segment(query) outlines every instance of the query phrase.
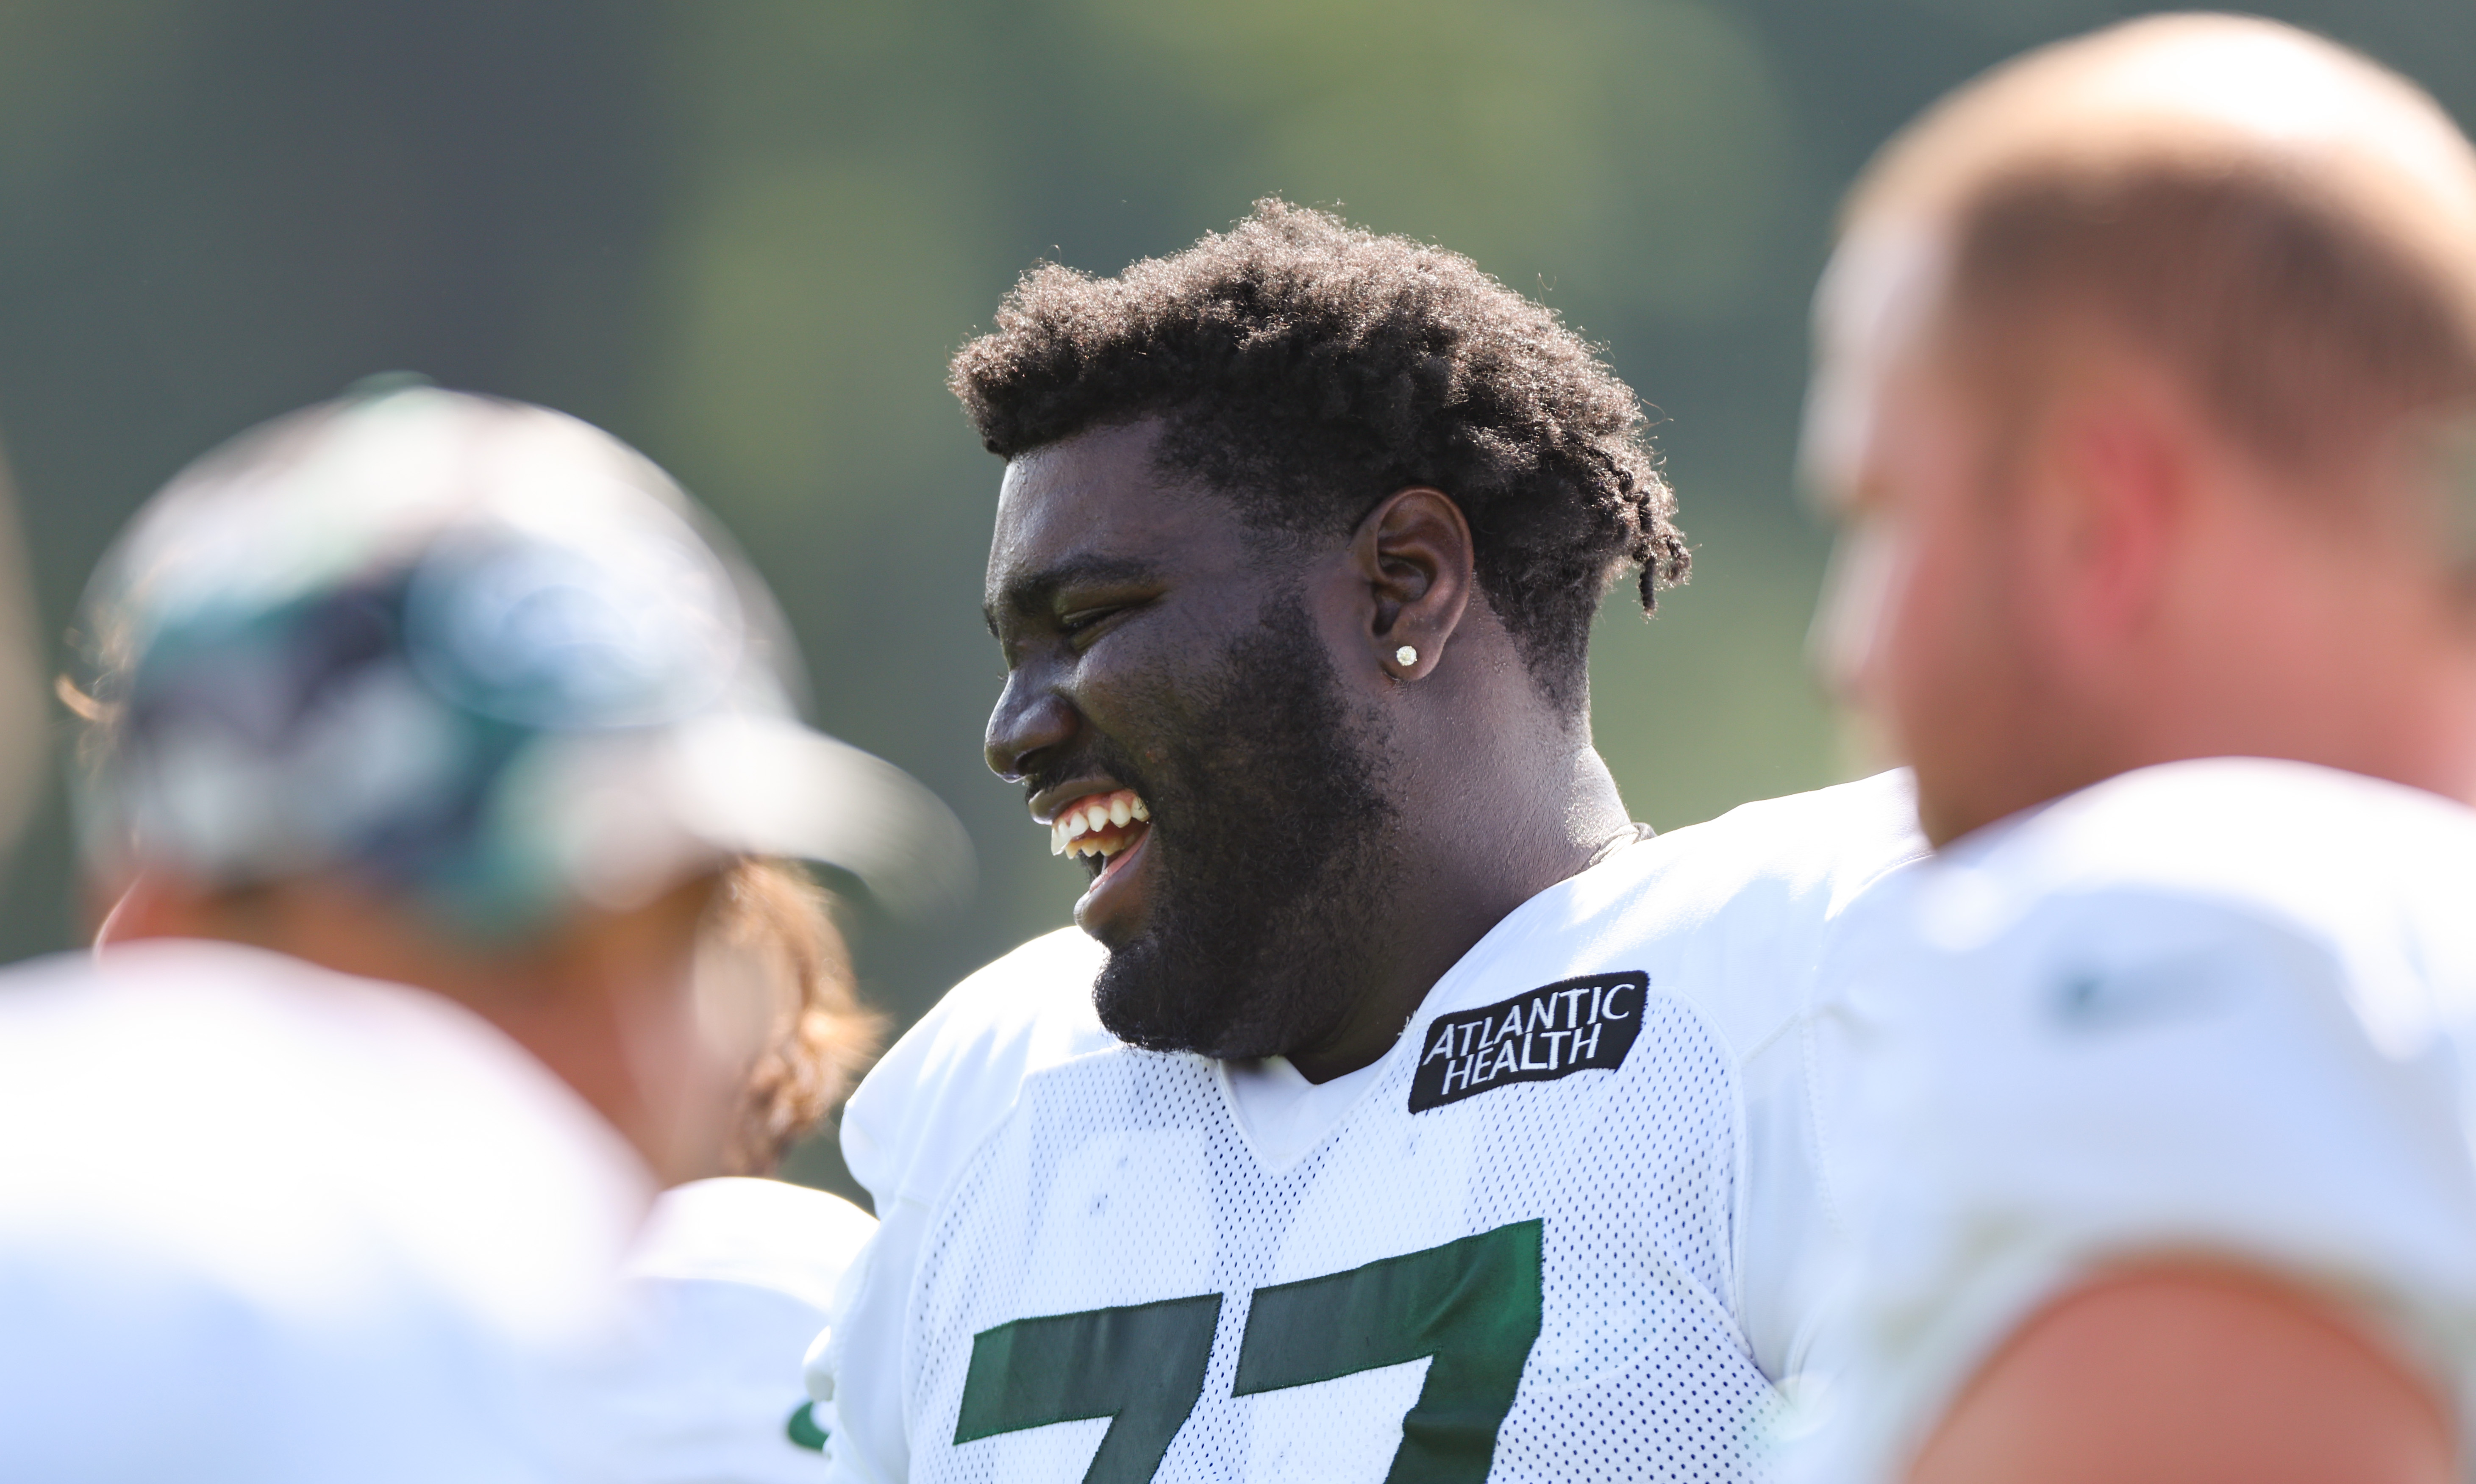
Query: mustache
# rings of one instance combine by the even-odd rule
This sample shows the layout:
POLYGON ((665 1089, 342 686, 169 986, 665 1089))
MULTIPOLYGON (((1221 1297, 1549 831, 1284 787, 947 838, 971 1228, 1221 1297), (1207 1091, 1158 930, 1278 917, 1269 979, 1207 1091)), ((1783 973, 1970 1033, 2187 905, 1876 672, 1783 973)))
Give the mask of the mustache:
POLYGON ((1072 757, 1041 762, 1020 779, 1027 804, 1044 791, 1075 779, 1101 777, 1112 779, 1118 787, 1129 789, 1149 801, 1156 797, 1142 773, 1121 750, 1097 741, 1087 744, 1072 757))

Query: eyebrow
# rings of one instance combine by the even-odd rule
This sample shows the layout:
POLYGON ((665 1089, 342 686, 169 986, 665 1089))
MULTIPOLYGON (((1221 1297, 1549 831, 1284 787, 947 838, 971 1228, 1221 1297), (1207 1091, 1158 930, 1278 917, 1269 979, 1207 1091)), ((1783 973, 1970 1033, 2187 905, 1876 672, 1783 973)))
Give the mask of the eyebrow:
POLYGON ((1058 591, 1072 585, 1155 581, 1160 570, 1155 563, 1138 558, 1096 556, 1073 558, 1007 581, 995 603, 983 606, 983 619, 994 637, 998 629, 998 614, 1001 609, 1018 614, 1032 614, 1050 606, 1058 591))

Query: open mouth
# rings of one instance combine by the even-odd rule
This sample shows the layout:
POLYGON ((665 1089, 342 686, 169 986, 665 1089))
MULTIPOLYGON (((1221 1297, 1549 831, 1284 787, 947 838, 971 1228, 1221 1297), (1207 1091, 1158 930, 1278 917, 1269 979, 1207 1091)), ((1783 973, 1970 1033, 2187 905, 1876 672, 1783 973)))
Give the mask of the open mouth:
POLYGON ((1146 836, 1151 816, 1147 804, 1131 790, 1122 789, 1080 797, 1059 809, 1049 822, 1052 853, 1077 858, 1096 878, 1108 873, 1146 836))

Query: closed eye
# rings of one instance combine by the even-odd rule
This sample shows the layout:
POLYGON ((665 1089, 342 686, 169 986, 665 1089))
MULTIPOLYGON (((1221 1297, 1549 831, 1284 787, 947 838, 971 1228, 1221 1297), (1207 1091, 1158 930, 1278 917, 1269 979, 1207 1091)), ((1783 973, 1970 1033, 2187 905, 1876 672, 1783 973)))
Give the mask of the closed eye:
POLYGON ((1059 630, 1071 640, 1081 644, 1097 637, 1103 627, 1115 619, 1135 611, 1143 606, 1137 602, 1092 606, 1074 609, 1059 615, 1056 621, 1059 630))

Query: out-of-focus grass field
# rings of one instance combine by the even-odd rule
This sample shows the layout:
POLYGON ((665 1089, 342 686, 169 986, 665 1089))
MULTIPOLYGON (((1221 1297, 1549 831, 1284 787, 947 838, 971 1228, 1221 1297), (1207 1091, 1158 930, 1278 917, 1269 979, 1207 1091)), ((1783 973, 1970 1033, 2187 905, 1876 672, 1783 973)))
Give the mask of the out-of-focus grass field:
MULTIPOLYGON (((131 508, 190 456, 244 426, 388 367, 571 409, 643 446, 725 516, 778 590, 805 644, 825 726, 908 767, 953 803, 981 849, 981 897, 961 920, 912 929, 863 918, 859 956, 874 998, 904 1021, 978 962, 1062 921, 1080 881, 978 763, 978 732, 999 671, 976 609, 997 465, 976 448, 941 386, 943 362, 1025 264, 1043 257, 1103 272, 1183 244, 1274 191, 1460 249, 1583 327, 1655 406, 1698 566, 1649 626, 1619 596, 1603 617, 1594 670, 1596 731, 1638 815, 1666 828, 1840 777, 1851 764, 1801 670, 1801 640, 1825 548, 1791 480, 1809 297, 1837 195, 1872 147, 1926 100, 2009 52, 2139 9, 2063 0, 992 0, 656 4, 649 0, 384 0, 345 7, 302 0, 15 0, 0 9, 0 440, 14 470, 48 631, 67 626, 84 574, 131 508)), ((2407 67, 2467 119, 2476 108, 2476 51, 2464 0, 2298 0, 2272 8, 2407 67)), ((79 930, 57 797, 7 878, 0 957, 65 947, 79 930)), ((796 1172, 836 1178, 822 1146, 796 1172)))

